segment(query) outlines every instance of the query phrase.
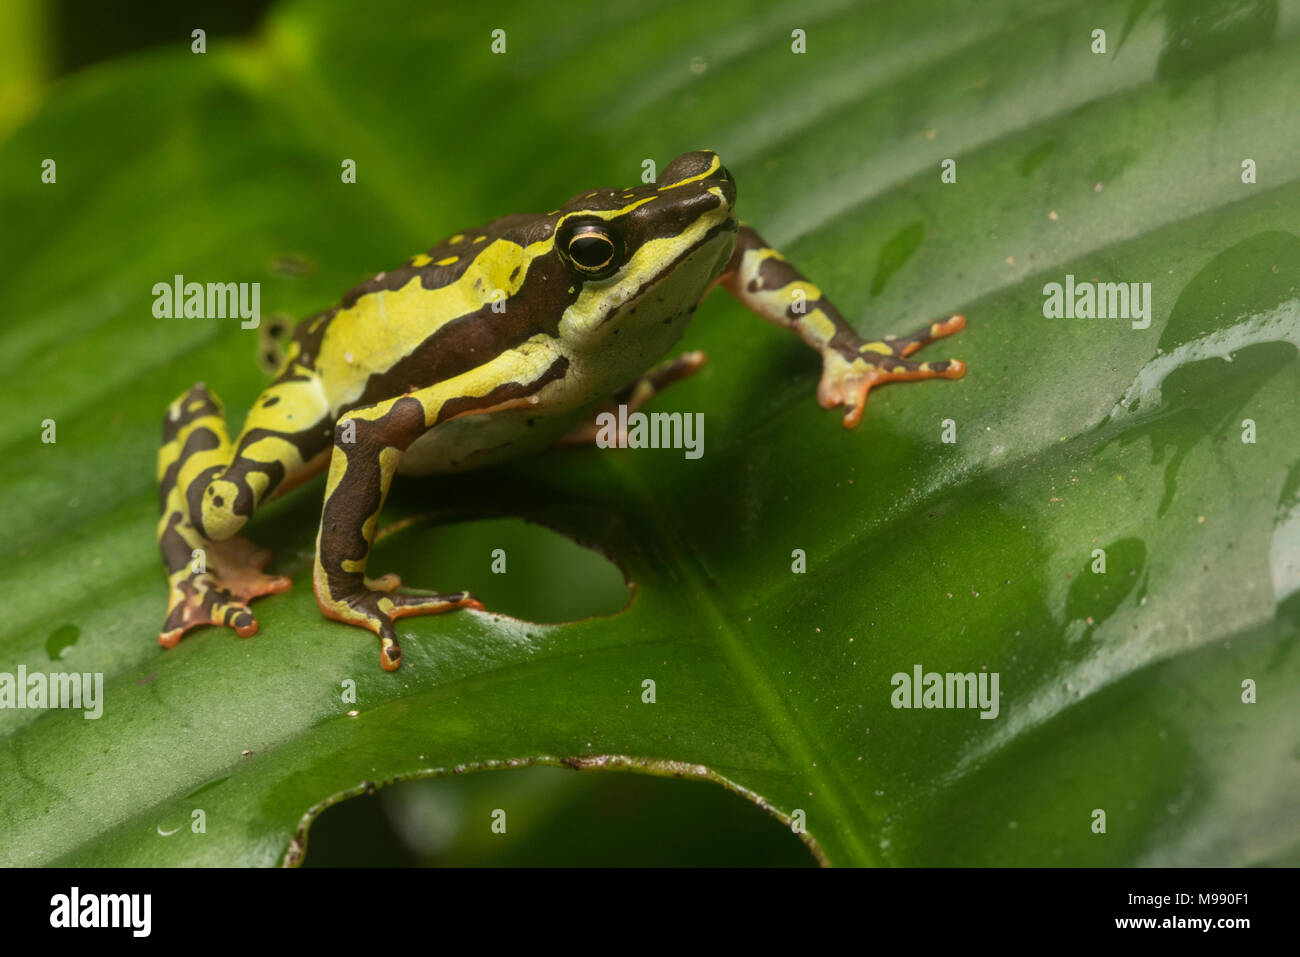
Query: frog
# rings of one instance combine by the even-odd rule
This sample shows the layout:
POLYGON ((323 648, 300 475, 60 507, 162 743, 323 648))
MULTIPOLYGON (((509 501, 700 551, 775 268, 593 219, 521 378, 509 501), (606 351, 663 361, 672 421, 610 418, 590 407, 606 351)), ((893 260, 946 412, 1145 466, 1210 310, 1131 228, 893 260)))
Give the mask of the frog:
POLYGON ((199 381, 165 411, 157 469, 161 511, 156 533, 169 581, 168 607, 158 642, 167 649, 200 625, 224 626, 247 638, 259 630, 250 602, 290 588, 290 577, 266 573, 271 551, 238 534, 258 509, 324 471, 326 477, 311 580, 318 605, 325 617, 367 630, 379 639, 381 668, 395 672, 403 658, 394 623, 407 616, 485 609, 473 593, 410 590, 393 573, 368 578, 368 561, 386 497, 396 475, 439 476, 488 467, 561 446, 594 442, 600 417, 623 403, 631 412, 705 365, 703 352, 668 357, 706 294, 719 285, 756 316, 796 333, 823 361, 816 397, 824 409, 842 409, 846 429, 859 425, 870 389, 892 382, 963 376, 962 360, 917 361, 914 352, 965 327, 963 314, 948 315, 903 336, 860 337, 826 295, 735 213, 736 182, 714 150, 696 150, 677 157, 651 182, 630 187, 585 190, 548 214, 511 214, 462 232, 349 290, 338 303, 295 324, 273 380, 254 402, 237 437, 230 440, 223 403, 199 381))

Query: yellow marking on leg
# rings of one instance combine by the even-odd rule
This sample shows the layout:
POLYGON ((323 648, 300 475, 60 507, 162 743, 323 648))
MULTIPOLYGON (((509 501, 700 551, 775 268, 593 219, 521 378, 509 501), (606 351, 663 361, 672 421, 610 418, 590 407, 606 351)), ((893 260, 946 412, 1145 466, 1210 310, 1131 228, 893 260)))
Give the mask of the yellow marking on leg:
POLYGON ((243 448, 240 452, 240 458, 259 464, 281 464, 288 471, 301 465, 303 460, 300 451, 294 444, 279 436, 272 435, 263 437, 243 448))
POLYGON ((194 453, 194 457, 202 456, 206 459, 227 454, 230 445, 223 415, 216 414, 201 417, 183 427, 172 440, 166 443, 159 449, 157 479, 161 481, 172 464, 177 462, 191 435, 196 429, 205 428, 213 432, 218 438, 218 448, 194 453))
POLYGON ((777 250, 771 247, 761 247, 755 249, 747 250, 745 254, 745 260, 749 261, 749 266, 756 275, 763 261, 770 259, 786 262, 786 258, 777 250))

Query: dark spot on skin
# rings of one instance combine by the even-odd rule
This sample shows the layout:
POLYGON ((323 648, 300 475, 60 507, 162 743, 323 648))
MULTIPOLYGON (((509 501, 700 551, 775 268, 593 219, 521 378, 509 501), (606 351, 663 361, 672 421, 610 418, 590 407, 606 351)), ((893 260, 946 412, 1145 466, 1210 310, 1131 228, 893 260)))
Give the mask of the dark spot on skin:
POLYGON ((278 322, 273 322, 268 327, 268 334, 273 338, 278 338, 283 335, 285 329, 284 325, 278 322))
POLYGON ((514 281, 518 275, 520 271, 521 267, 517 265, 514 269, 510 275, 509 280, 514 281))
POLYGON ((280 396, 272 396, 263 401, 263 407, 266 408, 273 406, 280 401, 280 396))
POLYGON ((265 361, 269 364, 275 364, 279 358, 274 351, 269 350, 264 354, 265 361))
POLYGON ((217 495, 214 499, 214 505, 218 508, 224 507, 224 499, 217 495))

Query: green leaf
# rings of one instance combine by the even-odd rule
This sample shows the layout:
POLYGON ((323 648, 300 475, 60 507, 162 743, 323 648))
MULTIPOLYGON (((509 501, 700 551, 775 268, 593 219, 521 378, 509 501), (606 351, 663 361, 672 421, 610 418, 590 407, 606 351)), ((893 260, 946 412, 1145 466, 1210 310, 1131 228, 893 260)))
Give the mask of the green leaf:
POLYGON ((391 780, 538 762, 716 780, 787 819, 801 811, 813 853, 830 864, 1294 864, 1299 861, 1300 561, 1300 135, 1290 91, 1300 88, 1300 3, 842 2, 593 4, 562 23, 539 3, 480 9, 410 2, 367 8, 299 3, 277 9, 257 40, 171 48, 93 69, 59 84, 44 110, 0 149, 0 350, 9 366, 0 400, 1 668, 104 673, 104 713, 0 711, 3 863, 269 864, 300 859, 310 818, 333 801, 391 780), (854 432, 815 403, 816 355, 723 297, 707 300, 682 346, 711 353, 707 369, 655 401, 658 409, 706 412, 706 454, 576 450, 454 480, 399 483, 383 520, 414 519, 375 552, 375 573, 406 562, 408 581, 449 591, 487 578, 488 551, 440 546, 444 525, 489 517, 524 517, 611 555, 636 585, 628 607, 565 624, 535 625, 489 611, 403 621, 404 668, 383 674, 372 637, 319 616, 309 578, 321 493, 319 480, 265 509, 249 527, 296 586, 255 606, 262 632, 247 641, 210 628, 163 652, 153 640, 165 612, 153 469, 164 405, 200 378, 220 394, 237 422, 261 388, 254 335, 230 321, 153 319, 151 286, 178 273, 198 280, 261 281, 263 311, 305 315, 444 235, 507 212, 548 209, 582 188, 638 181, 642 161, 716 147, 739 182, 742 213, 834 298, 859 331, 885 335, 961 310, 970 328, 930 350, 967 361, 967 378, 882 389, 854 432), (1045 284, 1081 281, 1151 283, 1152 321, 1044 318, 1045 284), (893 676, 914 670, 999 675, 999 711, 895 708, 893 676), (39 181, 43 158, 57 159, 57 184, 39 181), (357 184, 340 183, 342 160, 356 160, 357 184), (791 30, 806 30, 807 54, 791 53, 791 30), (507 53, 489 52, 495 28, 507 31, 507 53), (807 552, 807 574, 791 572, 794 549, 807 552), (41 443, 44 419, 57 422, 57 443, 41 443), (642 680, 656 682, 656 704, 641 703, 642 680))
POLYGON ((35 110, 45 86, 49 70, 47 32, 47 9, 30 0, 12 0, 0 8, 0 141, 35 110))

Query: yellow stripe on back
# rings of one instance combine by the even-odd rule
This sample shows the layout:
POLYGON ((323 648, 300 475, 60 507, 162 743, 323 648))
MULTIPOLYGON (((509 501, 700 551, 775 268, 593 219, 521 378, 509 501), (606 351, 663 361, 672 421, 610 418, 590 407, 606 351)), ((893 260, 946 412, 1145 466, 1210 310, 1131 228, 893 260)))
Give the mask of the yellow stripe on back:
POLYGON ((386 372, 408 355, 413 345, 424 340, 451 321, 482 309, 500 288, 508 298, 516 295, 526 280, 530 264, 553 249, 553 238, 548 238, 525 247, 505 239, 497 239, 483 247, 455 281, 434 289, 426 289, 419 274, 397 290, 378 290, 361 296, 350 308, 338 311, 323 339, 315 367, 320 381, 330 384, 329 405, 335 410, 361 397, 369 376, 386 372))

